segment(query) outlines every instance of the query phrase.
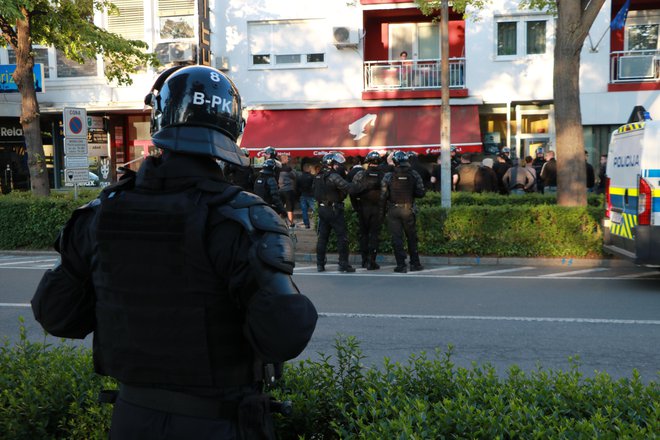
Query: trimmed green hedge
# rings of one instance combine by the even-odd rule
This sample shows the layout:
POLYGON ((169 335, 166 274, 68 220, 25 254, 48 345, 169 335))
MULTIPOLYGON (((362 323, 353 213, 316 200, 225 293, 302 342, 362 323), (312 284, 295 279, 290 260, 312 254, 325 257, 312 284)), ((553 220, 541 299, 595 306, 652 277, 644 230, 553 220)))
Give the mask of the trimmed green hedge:
MULTIPOLYGON (((510 368, 506 377, 500 378, 489 364, 468 369, 455 366, 451 360, 451 346, 445 354, 437 352, 431 359, 424 354, 412 355, 404 365, 386 360, 380 367, 365 367, 358 342, 352 337, 338 337, 335 343, 336 356, 322 355, 319 361, 306 360, 286 366, 283 377, 271 392, 277 399, 293 401, 293 414, 289 417, 275 416, 276 430, 280 439, 362 439, 515 438, 628 439, 655 438, 660 430, 660 389, 656 382, 644 383, 635 370, 629 378, 614 380, 605 373, 598 373, 593 377, 583 377, 575 360, 569 372, 538 369, 528 373, 515 366, 510 368)), ((112 407, 95 402, 100 389, 116 388, 116 382, 93 374, 90 350, 65 345, 51 346, 27 341, 22 328, 20 342, 12 346, 6 342, 0 349, 0 432, 3 439, 13 440, 52 439, 107 439, 112 407)))
MULTIPOLYGON (((440 194, 431 192, 418 201, 419 252, 423 255, 525 257, 593 258, 602 256, 602 240, 601 221, 604 213, 602 196, 589 196, 589 206, 582 208, 557 207, 554 195, 528 194, 520 196, 505 196, 494 194, 452 193, 452 209, 447 210, 440 207, 440 194)), ((58 232, 75 208, 94 198, 99 190, 86 190, 81 192, 79 199, 74 202, 71 192, 54 193, 50 198, 36 198, 27 193, 12 193, 7 196, 0 196, 0 249, 50 249, 58 232)), ((357 215, 347 203, 346 217, 349 229, 351 252, 359 251, 357 215)), ((382 227, 380 253, 392 253, 391 241, 387 228, 382 227)), ((330 252, 337 250, 333 239, 329 245, 330 252)))

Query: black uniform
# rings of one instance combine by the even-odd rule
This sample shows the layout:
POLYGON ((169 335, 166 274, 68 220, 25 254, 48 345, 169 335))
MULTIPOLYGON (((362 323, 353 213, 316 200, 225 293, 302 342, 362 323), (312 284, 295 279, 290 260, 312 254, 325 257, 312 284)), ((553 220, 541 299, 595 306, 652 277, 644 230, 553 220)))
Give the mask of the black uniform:
POLYGON ((327 245, 330 233, 333 229, 336 235, 339 258, 339 271, 346 271, 347 267, 351 271, 355 271, 350 266, 348 259, 349 255, 348 238, 344 210, 344 200, 349 193, 356 193, 356 187, 344 179, 338 171, 325 166, 320 173, 315 176, 314 187, 314 195, 318 205, 319 221, 317 232, 318 236, 316 249, 317 259, 317 269, 321 271, 325 270, 327 245))
POLYGON ((254 194, 260 197, 279 214, 286 215, 286 211, 282 201, 274 171, 269 169, 264 168, 257 176, 254 182, 253 189, 254 194))
POLYGON ((406 236, 411 270, 422 270, 418 252, 418 237, 417 239, 414 199, 425 196, 425 189, 421 178, 418 173, 404 164, 396 167, 394 171, 385 175, 381 185, 381 208, 387 210, 387 222, 392 238, 392 243, 397 264, 396 272, 406 272, 406 254, 403 243, 404 235, 406 236))
POLYGON ((224 173, 227 181, 235 185, 239 186, 244 190, 252 192, 255 178, 254 169, 250 166, 243 166, 232 164, 227 164, 224 169, 224 173))
POLYGON ((361 191, 354 196, 357 200, 357 210, 359 225, 359 237, 360 251, 362 259, 362 266, 370 270, 378 269, 380 267, 376 263, 377 252, 380 233, 383 221, 383 216, 380 201, 381 182, 384 176, 384 173, 378 164, 370 164, 367 168, 362 170, 355 175, 353 182, 361 191))
POLYGON ((104 189, 99 198, 76 210, 62 231, 54 247, 61 255, 61 265, 45 273, 31 302, 36 319, 52 335, 69 338, 82 338, 94 331, 94 367, 99 374, 115 377, 121 384, 113 415, 111 439, 183 438, 235 438, 239 430, 244 436, 251 429, 265 430, 268 438, 274 438, 268 414, 268 397, 262 394, 260 382, 271 377, 273 368, 263 368, 296 357, 307 345, 318 317, 312 303, 300 293, 291 279, 294 265, 293 250, 286 225, 261 199, 221 180, 219 168, 211 157, 164 152, 163 159, 147 158, 136 175, 104 189), (256 414, 264 416, 257 424, 238 420, 256 414))

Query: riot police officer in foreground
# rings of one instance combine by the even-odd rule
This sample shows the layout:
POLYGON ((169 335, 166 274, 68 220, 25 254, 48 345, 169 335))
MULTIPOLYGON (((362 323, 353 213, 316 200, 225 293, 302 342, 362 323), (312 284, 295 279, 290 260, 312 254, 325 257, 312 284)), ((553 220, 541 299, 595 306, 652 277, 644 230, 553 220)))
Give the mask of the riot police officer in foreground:
POLYGON ((275 174, 277 167, 277 162, 273 159, 267 159, 263 164, 262 168, 254 183, 254 194, 260 197, 278 213, 283 216, 286 216, 286 212, 281 198, 277 182, 275 179, 275 174))
POLYGON ((398 151, 391 156, 395 167, 394 171, 386 174, 383 179, 381 186, 381 209, 387 210, 387 224, 392 237, 392 244, 397 265, 393 271, 403 273, 407 272, 406 255, 403 242, 404 232, 407 240, 408 250, 410 257, 410 271, 423 271, 418 252, 418 241, 416 229, 416 221, 414 199, 425 196, 425 189, 422 179, 417 172, 411 169, 406 152, 398 151))
POLYGON ((360 188, 360 192, 354 196, 357 202, 354 206, 358 214, 360 249, 362 260, 362 266, 368 270, 376 270, 381 268, 376 262, 378 250, 379 237, 383 221, 382 210, 380 206, 380 200, 381 182, 385 174, 380 167, 381 157, 377 151, 373 151, 368 153, 365 159, 367 167, 357 172, 353 179, 353 183, 360 188))
MULTIPOLYGON (((254 171, 250 164, 244 166, 231 163, 226 163, 224 170, 224 174, 228 182, 241 187, 246 191, 253 192, 254 176, 254 171)), ((245 157, 249 159, 249 151, 242 147, 241 150, 245 156, 245 157)))
POLYGON ((316 251, 317 257, 317 272, 325 271, 327 244, 331 230, 335 230, 339 257, 339 271, 351 273, 356 271, 349 263, 349 254, 347 228, 344 213, 344 200, 347 195, 357 192, 357 187, 345 180, 339 173, 341 165, 346 161, 342 153, 329 153, 322 157, 322 171, 316 175, 314 183, 314 195, 318 205, 319 221, 317 234, 318 234, 316 251))
MULTIPOLYGON (((193 438, 197 439, 274 438, 268 395, 262 393, 262 384, 273 379, 279 364, 300 354, 313 334, 317 317, 314 306, 292 282, 293 250, 287 228, 278 215, 259 198, 225 182, 215 158, 242 166, 248 162, 235 143, 243 127, 240 96, 234 85, 222 72, 202 65, 168 69, 158 79, 144 101, 152 107, 152 142, 164 151, 161 157, 148 157, 135 175, 105 188, 98 198, 75 211, 54 244, 62 262, 44 275, 31 302, 36 319, 51 335, 80 339, 93 332, 94 367, 99 374, 115 377, 121 384, 115 400, 110 439, 193 438)), ((111 402, 113 394, 104 394, 111 402)))

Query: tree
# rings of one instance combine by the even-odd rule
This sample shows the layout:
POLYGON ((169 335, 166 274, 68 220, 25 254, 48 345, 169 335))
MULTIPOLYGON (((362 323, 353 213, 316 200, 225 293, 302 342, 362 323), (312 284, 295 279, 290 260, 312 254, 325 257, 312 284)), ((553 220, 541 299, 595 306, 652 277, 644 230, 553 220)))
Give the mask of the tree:
MULTIPOLYGON (((581 120, 579 76, 581 50, 589 31, 605 0, 520 0, 519 7, 556 13, 557 18, 553 74, 554 102, 555 109, 557 164, 558 170, 558 204, 564 206, 587 206, 584 142, 581 120)), ((468 9, 482 10, 490 0, 454 0, 451 5, 454 11, 465 14, 468 9)), ((415 0, 425 15, 437 15, 441 4, 441 0, 415 0)))
POLYGON ((63 52, 66 57, 80 64, 99 55, 103 55, 106 78, 119 84, 131 84, 130 74, 147 65, 158 66, 158 61, 154 55, 145 53, 148 44, 141 41, 127 40, 116 34, 111 34, 93 23, 94 13, 106 10, 117 15, 118 9, 107 0, 0 0, 0 45, 12 47, 16 54, 16 67, 13 77, 21 97, 21 114, 20 118, 26 145, 32 194, 46 197, 50 192, 40 128, 40 111, 33 81, 34 56, 33 44, 52 46, 63 52))

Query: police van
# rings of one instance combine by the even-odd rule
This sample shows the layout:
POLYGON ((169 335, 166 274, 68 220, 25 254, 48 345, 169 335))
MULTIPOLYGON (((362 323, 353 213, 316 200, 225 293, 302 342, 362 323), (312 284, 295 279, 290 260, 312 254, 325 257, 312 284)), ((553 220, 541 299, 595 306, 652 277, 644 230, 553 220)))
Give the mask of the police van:
POLYGON ((628 259, 639 265, 652 266, 660 266, 660 121, 652 121, 646 112, 644 120, 625 124, 613 132, 610 142, 606 170, 606 211, 603 223, 604 251, 628 259))

